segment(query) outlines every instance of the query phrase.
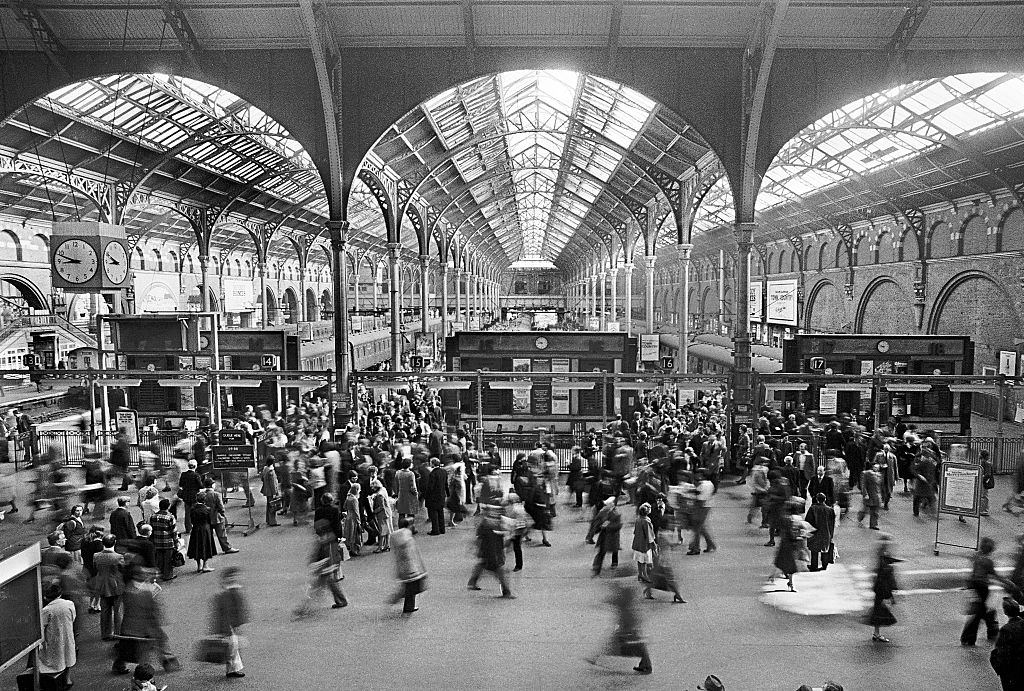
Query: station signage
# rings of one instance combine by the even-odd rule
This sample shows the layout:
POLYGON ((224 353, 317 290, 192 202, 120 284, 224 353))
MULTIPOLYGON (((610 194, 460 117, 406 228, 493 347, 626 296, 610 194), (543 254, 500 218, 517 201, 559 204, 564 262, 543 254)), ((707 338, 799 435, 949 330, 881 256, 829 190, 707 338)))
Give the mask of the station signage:
POLYGON ((798 281, 794 279, 767 282, 766 295, 766 320, 770 323, 796 326, 798 314, 797 297, 798 281))
POLYGON ((763 310, 764 290, 764 284, 761 282, 751 282, 749 286, 748 303, 748 308, 749 320, 758 322, 762 321, 764 314, 763 310))
POLYGON ((659 357, 660 343, 660 336, 657 334, 641 334, 640 339, 641 361, 646 362, 657 362, 659 357))

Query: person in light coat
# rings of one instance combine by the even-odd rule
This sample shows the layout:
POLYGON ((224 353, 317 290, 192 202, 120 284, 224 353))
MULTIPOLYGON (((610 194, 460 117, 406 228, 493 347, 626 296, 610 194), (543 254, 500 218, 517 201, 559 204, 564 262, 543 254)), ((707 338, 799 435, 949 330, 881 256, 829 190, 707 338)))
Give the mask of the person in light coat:
POLYGON ((416 604, 416 596, 426 590, 427 572, 421 555, 410 528, 412 520, 403 517, 399 521, 399 528, 390 535, 390 544, 394 547, 396 560, 396 577, 401 587, 390 602, 394 604, 404 600, 403 613, 410 614, 419 610, 416 604))
POLYGON ((383 484, 378 480, 374 479, 370 484, 371 494, 369 499, 379 537, 379 545, 374 553, 386 552, 391 550, 390 543, 390 535, 394 530, 392 504, 383 484))
POLYGON ((42 644, 35 656, 40 675, 52 678, 64 676, 64 688, 71 688, 70 669, 77 664, 76 647, 73 628, 76 617, 76 609, 72 601, 62 598, 63 592, 59 581, 54 580, 45 582, 43 588, 44 605, 40 614, 42 629, 42 644))

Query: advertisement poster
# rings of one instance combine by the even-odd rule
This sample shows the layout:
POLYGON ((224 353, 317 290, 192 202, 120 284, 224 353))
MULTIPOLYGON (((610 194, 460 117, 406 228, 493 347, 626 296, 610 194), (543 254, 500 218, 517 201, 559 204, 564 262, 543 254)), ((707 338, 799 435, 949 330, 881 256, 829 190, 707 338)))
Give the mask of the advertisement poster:
POLYGON ((247 281, 223 278, 224 306, 224 312, 245 312, 252 311, 255 307, 253 285, 251 281, 247 281))
MULTIPOLYGON (((557 415, 566 415, 570 414, 570 389, 563 386, 559 386, 557 382, 566 382, 568 378, 557 378, 552 380, 551 397, 551 413, 557 415)), ((557 373, 570 371, 570 362, 568 358, 553 358, 551 362, 551 371, 557 373)))
POLYGON ((593 331, 600 331, 600 317, 588 317, 588 330, 593 331))
POLYGON ((872 375, 874 372, 874 360, 862 360, 860 366, 860 374, 868 376, 872 375))
POLYGON ((798 281, 794 279, 767 282, 767 297, 766 320, 771 323, 797 326, 797 293, 798 281))
POLYGON ((838 390, 821 387, 819 394, 819 413, 823 415, 835 415, 838 411, 838 390))
POLYGON ((134 410, 116 410, 115 415, 117 430, 125 430, 128 443, 132 445, 137 445, 139 440, 138 413, 134 410))
POLYGON ((762 282, 751 282, 749 286, 749 315, 750 321, 761 321, 763 318, 763 308, 764 286, 762 282))
POLYGON ((641 334, 640 339, 641 361, 646 362, 657 362, 659 358, 660 338, 659 334, 641 334))
POLYGON ((191 411, 195 410, 195 387, 182 387, 179 389, 180 393, 180 409, 183 411, 191 411))
MULTIPOLYGON (((530 388, 512 389, 512 407, 514 413, 530 413, 531 393, 530 388)), ((512 368, 513 372, 530 372, 531 360, 528 358, 512 358, 512 368)), ((519 379, 519 381, 528 381, 530 380, 519 379)))
POLYGON ((1017 361, 1017 353, 1013 351, 999 351, 999 364, 998 373, 1010 377, 1016 377, 1017 361))
POLYGON ((178 356, 178 371, 190 371, 194 369, 194 360, 193 356, 178 356))

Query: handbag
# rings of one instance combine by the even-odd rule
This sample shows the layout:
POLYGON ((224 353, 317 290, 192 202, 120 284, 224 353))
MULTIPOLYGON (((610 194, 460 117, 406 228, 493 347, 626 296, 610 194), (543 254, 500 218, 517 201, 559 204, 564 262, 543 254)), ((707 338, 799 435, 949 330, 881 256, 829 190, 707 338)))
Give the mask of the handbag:
POLYGON ((171 567, 181 567, 185 565, 185 558, 183 554, 179 551, 175 550, 172 555, 171 562, 171 567))
POLYGON ((196 644, 195 657, 197 661, 218 664, 222 664, 226 662, 228 650, 228 642, 224 637, 212 635, 200 639, 196 644))

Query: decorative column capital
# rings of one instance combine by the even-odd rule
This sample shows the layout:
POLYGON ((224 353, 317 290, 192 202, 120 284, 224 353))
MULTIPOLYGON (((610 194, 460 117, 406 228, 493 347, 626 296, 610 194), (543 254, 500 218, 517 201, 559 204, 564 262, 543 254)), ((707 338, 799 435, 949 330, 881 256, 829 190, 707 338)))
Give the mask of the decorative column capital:
POLYGON ((657 259, 657 255, 646 255, 642 257, 645 267, 648 271, 652 270, 655 266, 657 259))
POLYGON ((619 266, 608 269, 607 273, 608 277, 613 280, 617 277, 619 270, 619 266))
POLYGON ((694 245, 687 243, 683 243, 676 246, 677 254, 678 259, 685 264, 690 260, 690 255, 694 245))
POLYGON ((633 263, 629 263, 622 265, 621 269, 624 271, 627 276, 631 274, 635 267, 633 263))
POLYGON ((421 265, 425 266, 429 263, 430 257, 430 256, 426 254, 422 254, 418 256, 421 263, 421 265))

